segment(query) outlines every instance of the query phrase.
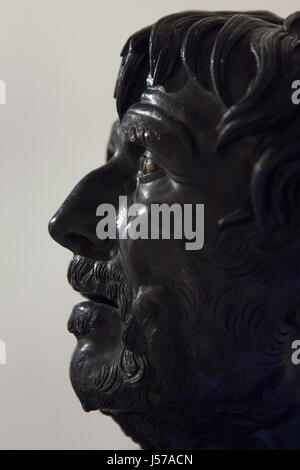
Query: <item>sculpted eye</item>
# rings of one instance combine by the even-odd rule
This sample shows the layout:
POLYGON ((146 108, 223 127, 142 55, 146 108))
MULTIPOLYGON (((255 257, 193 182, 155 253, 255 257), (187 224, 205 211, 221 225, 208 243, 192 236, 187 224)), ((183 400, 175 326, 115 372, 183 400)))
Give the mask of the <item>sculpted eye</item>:
POLYGON ((152 173, 158 170, 158 168, 153 161, 150 156, 144 156, 143 158, 142 156, 141 169, 140 167, 141 173, 141 174, 145 175, 151 173, 152 173))
POLYGON ((155 163, 154 162, 150 154, 146 153, 141 157, 139 165, 139 171, 137 175, 137 183, 145 183, 150 182, 161 177, 164 173, 162 169, 155 163))

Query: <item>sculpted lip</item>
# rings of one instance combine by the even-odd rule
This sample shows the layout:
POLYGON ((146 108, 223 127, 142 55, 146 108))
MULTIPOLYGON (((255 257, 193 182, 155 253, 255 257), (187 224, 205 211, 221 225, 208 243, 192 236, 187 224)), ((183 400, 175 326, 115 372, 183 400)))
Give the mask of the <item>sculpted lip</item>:
POLYGON ((80 292, 82 296, 90 300, 94 303, 103 305, 104 304, 105 304, 113 308, 117 309, 118 307, 117 303, 110 299, 105 296, 91 293, 81 292, 80 292))
POLYGON ((111 302, 104 301, 100 301, 96 302, 91 300, 89 301, 84 301, 77 304, 73 307, 67 326, 68 331, 73 334, 77 337, 82 336, 91 336, 98 331, 101 327, 102 321, 104 318, 108 319, 108 317, 114 317, 114 313, 118 315, 118 308, 111 305, 111 302))
POLYGON ((101 326, 101 320, 106 313, 110 315, 115 309, 105 303, 101 304, 90 301, 84 301, 74 306, 72 312, 68 321, 67 328, 69 332, 73 334, 77 337, 84 336, 88 336, 92 338, 94 333, 95 335, 99 330, 101 326))
POLYGON ((86 301, 78 304, 73 307, 72 312, 68 321, 67 327, 68 331, 76 336, 76 337, 90 333, 94 326, 98 316, 98 306, 92 304, 94 303, 86 301))
POLYGON ((68 331, 77 337, 91 335, 99 329, 101 317, 106 313, 111 314, 117 311, 118 305, 110 299, 104 296, 95 294, 91 294, 84 292, 79 292, 85 297, 89 299, 89 301, 84 301, 79 303, 74 306, 70 317, 67 326, 68 331))
POLYGON ((76 256, 71 262, 68 271, 68 279, 71 286, 84 297, 89 300, 78 303, 74 306, 67 325, 68 330, 77 337, 86 336, 92 338, 101 328, 104 317, 111 316, 115 313, 118 314, 119 306, 115 300, 117 298, 116 291, 114 287, 115 282, 111 277, 109 271, 105 265, 96 264, 98 268, 103 269, 101 276, 95 267, 95 263, 83 257, 76 256))

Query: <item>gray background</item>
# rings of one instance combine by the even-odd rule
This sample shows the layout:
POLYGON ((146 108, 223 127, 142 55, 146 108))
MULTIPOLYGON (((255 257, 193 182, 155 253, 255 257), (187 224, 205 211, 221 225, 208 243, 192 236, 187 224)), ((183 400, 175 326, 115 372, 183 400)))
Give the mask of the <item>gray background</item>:
POLYGON ((68 367, 75 340, 66 330, 66 323, 72 307, 81 298, 67 285, 66 270, 72 255, 51 241, 47 233, 48 220, 71 189, 84 174, 103 163, 110 126, 116 116, 113 90, 120 61, 119 54, 124 43, 131 33, 153 22, 163 15, 189 9, 269 9, 284 16, 299 9, 299 2, 290 0, 277 2, 270 0, 229 1, 129 0, 125 1, 77 0, 0 0, 0 79, 5 81, 7 88, 7 105, 0 105, 0 131, 1 277, 0 281, 1 293, 0 339, 7 343, 7 365, 0 365, 0 449, 137 449, 136 445, 123 435, 117 424, 98 412, 84 413, 69 383, 68 367))

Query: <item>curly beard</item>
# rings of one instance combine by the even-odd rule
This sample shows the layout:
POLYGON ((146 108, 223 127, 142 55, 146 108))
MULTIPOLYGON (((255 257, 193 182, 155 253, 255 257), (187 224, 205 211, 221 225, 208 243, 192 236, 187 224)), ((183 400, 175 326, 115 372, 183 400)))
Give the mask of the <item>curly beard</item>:
POLYGON ((288 359, 294 330, 284 331, 276 324, 266 339, 267 316, 266 312, 268 268, 263 257, 246 238, 225 237, 220 240, 213 260, 194 261, 190 262, 184 278, 176 274, 170 279, 168 265, 160 269, 161 285, 141 286, 134 299, 127 279, 117 262, 107 266, 78 256, 70 263, 69 278, 72 285, 96 292, 99 285, 104 285, 110 297, 113 291, 119 310, 112 315, 102 313, 102 324, 98 324, 99 314, 97 307, 89 315, 89 321, 84 321, 77 315, 71 315, 68 326, 71 332, 79 331, 77 347, 73 355, 70 371, 73 387, 85 410, 99 409, 112 416, 123 427, 124 431, 147 448, 158 448, 162 445, 171 448, 198 448, 235 437, 239 440, 243 434, 277 422, 289 409, 277 387, 282 377, 284 365, 288 359), (98 348, 98 328, 112 330, 111 321, 119 333, 115 348, 107 347, 109 354, 98 348), (162 436, 161 427, 169 429, 170 425, 175 429, 162 436), (182 430, 178 430, 178 412, 181 413, 182 430), (186 442, 182 443, 183 428, 186 442))
POLYGON ((70 372, 73 387, 85 410, 101 409, 103 411, 127 411, 170 401, 179 391, 183 394, 186 377, 188 358, 186 341, 179 332, 179 312, 175 302, 171 302, 171 292, 167 293, 167 287, 155 286, 144 286, 140 288, 136 297, 132 300, 132 293, 126 278, 117 263, 108 265, 100 264, 77 255, 70 263, 68 274, 69 281, 75 289, 85 292, 92 292, 95 296, 99 290, 105 288, 106 296, 115 298, 119 309, 112 309, 89 302, 84 302, 74 308, 68 323, 68 330, 77 336, 78 343, 72 358, 70 372), (106 340, 106 348, 99 346, 99 330, 107 331, 109 336, 112 329, 119 330, 118 344, 112 348, 106 340), (169 322, 172 311, 173 321, 169 322))

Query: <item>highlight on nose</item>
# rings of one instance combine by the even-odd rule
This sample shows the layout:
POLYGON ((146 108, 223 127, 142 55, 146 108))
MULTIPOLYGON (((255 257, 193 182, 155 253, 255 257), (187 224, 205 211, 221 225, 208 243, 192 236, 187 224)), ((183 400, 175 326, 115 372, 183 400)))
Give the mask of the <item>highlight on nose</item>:
POLYGON ((91 242, 85 235, 81 234, 76 231, 70 226, 68 225, 63 216, 62 209, 61 207, 51 219, 49 223, 48 228, 49 233, 54 240, 61 245, 75 253, 79 253, 85 250, 91 246, 91 242))

